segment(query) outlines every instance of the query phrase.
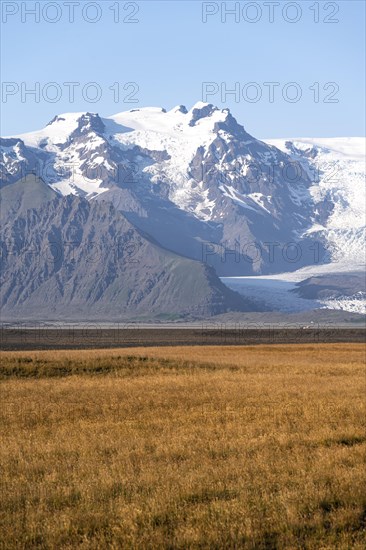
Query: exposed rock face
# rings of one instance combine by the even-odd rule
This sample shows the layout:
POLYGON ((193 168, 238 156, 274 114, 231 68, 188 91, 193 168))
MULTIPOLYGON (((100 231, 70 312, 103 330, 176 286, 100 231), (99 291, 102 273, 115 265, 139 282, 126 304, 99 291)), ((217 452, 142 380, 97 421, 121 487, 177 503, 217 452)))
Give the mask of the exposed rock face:
POLYGON ((35 150, 26 146, 22 140, 17 138, 0 138, 0 188, 17 181, 33 171, 35 171, 46 162, 48 155, 43 153, 42 149, 38 148, 35 150))
POLYGON ((70 195, 63 198, 35 176, 28 176, 25 180, 6 187, 1 191, 1 303, 3 319, 75 319, 114 320, 134 317, 149 318, 201 317, 232 310, 240 311, 254 309, 255 305, 243 299, 222 284, 212 268, 199 262, 184 258, 164 249, 142 234, 110 203, 103 201, 90 201, 70 195))
MULTIPOLYGON (((70 113, 57 116, 42 130, 3 141, 1 150, 2 186, 11 184, 35 169, 51 187, 64 195, 74 194, 87 199, 109 201, 137 227, 164 247, 195 260, 201 260, 214 267, 219 275, 227 276, 292 271, 315 262, 330 261, 324 250, 335 243, 341 254, 347 254, 352 243, 353 256, 360 255, 364 227, 359 227, 360 211, 350 203, 354 194, 353 181, 361 188, 359 168, 336 149, 331 155, 327 148, 311 143, 286 140, 265 143, 253 137, 235 119, 229 110, 200 102, 188 111, 182 104, 168 112, 160 108, 133 109, 106 119, 92 113, 70 113), (332 183, 328 164, 335 159, 338 163, 334 174, 340 183, 332 183), (347 193, 343 192, 347 182, 352 182, 347 193)), ((360 195, 359 204, 365 203, 360 195)))
POLYGON ((361 272, 349 272, 347 273, 330 273, 326 275, 311 277, 297 284, 297 288, 295 292, 303 298, 312 299, 329 299, 346 298, 350 299, 358 295, 358 294, 364 298, 366 295, 366 279, 365 274, 361 272))

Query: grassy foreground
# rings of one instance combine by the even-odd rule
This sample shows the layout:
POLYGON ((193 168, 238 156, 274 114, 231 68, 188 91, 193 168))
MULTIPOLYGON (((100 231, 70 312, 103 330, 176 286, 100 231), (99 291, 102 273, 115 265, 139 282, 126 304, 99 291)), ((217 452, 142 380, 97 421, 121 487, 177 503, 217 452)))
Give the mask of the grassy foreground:
POLYGON ((366 535, 365 347, 359 344, 231 347, 139 348, 107 351, 5 352, 1 354, 0 408, 1 440, 0 548, 100 549, 159 548, 337 549, 364 548, 366 535))

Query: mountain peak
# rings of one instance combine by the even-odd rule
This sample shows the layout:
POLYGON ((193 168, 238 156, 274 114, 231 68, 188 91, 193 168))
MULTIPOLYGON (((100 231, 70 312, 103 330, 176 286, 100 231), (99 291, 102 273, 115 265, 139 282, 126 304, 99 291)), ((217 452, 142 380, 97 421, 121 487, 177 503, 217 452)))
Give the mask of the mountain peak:
POLYGON ((83 112, 67 112, 69 113, 65 113, 59 114, 54 116, 51 121, 48 122, 46 126, 49 126, 56 125, 56 123, 66 124, 67 123, 75 123, 77 120, 86 115, 90 115, 93 113, 83 112))
POLYGON ((199 101, 198 100, 192 107, 190 111, 192 112, 197 109, 201 110, 207 107, 218 109, 212 104, 207 102, 199 101))
POLYGON ((220 110, 212 104, 206 103, 200 101, 193 106, 190 112, 191 116, 191 119, 188 126, 195 126, 196 122, 203 118, 209 117, 215 112, 220 110))
POLYGON ((18 136, 28 145, 35 146, 44 146, 48 144, 62 144, 68 141, 71 135, 77 132, 85 132, 91 129, 97 132, 101 132, 103 125, 102 121, 97 113, 83 112, 69 112, 57 115, 41 130, 18 136))
POLYGON ((179 113, 177 112, 184 114, 188 114, 188 110, 187 110, 186 106, 182 105, 179 105, 175 107, 171 110, 171 113, 179 113))
POLYGON ((87 113, 82 114, 78 120, 78 129, 80 133, 85 133, 91 130, 98 133, 103 133, 105 126, 100 117, 99 114, 95 113, 85 112, 87 113))

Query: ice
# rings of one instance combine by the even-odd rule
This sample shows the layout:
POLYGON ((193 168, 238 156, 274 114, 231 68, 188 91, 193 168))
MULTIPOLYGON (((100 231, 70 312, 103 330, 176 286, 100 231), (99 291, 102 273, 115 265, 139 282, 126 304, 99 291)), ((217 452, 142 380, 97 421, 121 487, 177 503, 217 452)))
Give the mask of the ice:
POLYGON ((314 184, 309 189, 315 203, 322 201, 326 198, 333 203, 334 207, 333 211, 327 220, 326 226, 322 227, 316 222, 306 231, 314 237, 324 238, 332 247, 335 261, 341 258, 350 264, 359 263, 365 263, 366 257, 365 245, 366 205, 365 164, 366 138, 356 137, 349 137, 345 138, 304 138, 265 140, 270 144, 275 146, 292 156, 295 160, 300 160, 305 168, 302 157, 288 147, 290 143, 300 151, 306 151, 314 147, 317 152, 315 158, 309 160, 308 166, 315 168, 309 174, 314 184), (319 181, 316 180, 319 173, 319 181))
POLYGON ((292 292, 296 287, 294 282, 278 279, 270 277, 221 277, 222 282, 231 289, 236 291, 245 297, 265 303, 266 306, 275 311, 290 313, 313 310, 322 307, 319 303, 314 300, 303 299, 292 292))

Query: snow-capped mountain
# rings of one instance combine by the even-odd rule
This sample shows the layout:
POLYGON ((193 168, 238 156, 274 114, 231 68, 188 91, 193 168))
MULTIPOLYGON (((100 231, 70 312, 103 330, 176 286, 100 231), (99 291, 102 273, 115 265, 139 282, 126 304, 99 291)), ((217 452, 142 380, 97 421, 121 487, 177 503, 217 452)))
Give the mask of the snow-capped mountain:
POLYGON ((74 194, 88 199, 109 201, 137 227, 155 239, 161 246, 193 259, 201 260, 214 266, 219 275, 243 275, 294 271, 305 266, 346 257, 348 262, 365 263, 362 256, 365 222, 362 147, 365 142, 360 138, 345 140, 277 140, 261 141, 253 137, 237 122, 228 109, 219 109, 213 105, 199 102, 188 111, 183 105, 168 111, 161 108, 134 109, 107 118, 91 113, 70 113, 56 116, 44 129, 2 140, 1 149, 2 185, 8 185, 34 169, 52 188, 63 195, 74 194), (331 163, 337 163, 332 173, 331 163))
POLYGON ((350 263, 366 265, 366 250, 365 246, 366 236, 365 224, 366 207, 365 164, 366 143, 365 138, 349 138, 307 139, 302 138, 286 140, 268 140, 267 142, 287 153, 295 160, 299 161, 306 170, 311 170, 313 183, 309 190, 313 201, 315 210, 326 201, 332 205, 332 210, 322 223, 315 223, 307 230, 307 234, 315 235, 331 245, 333 262, 346 264, 350 263))

